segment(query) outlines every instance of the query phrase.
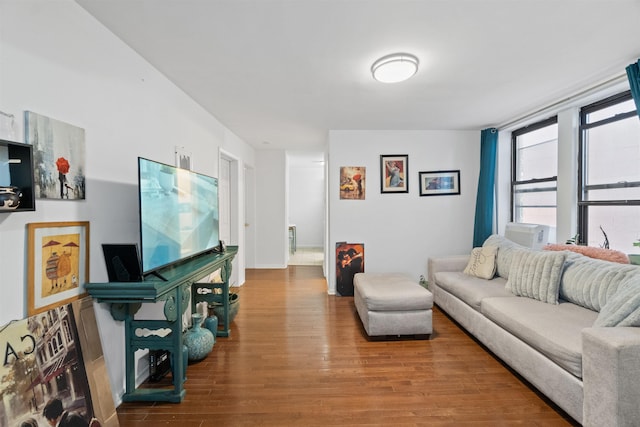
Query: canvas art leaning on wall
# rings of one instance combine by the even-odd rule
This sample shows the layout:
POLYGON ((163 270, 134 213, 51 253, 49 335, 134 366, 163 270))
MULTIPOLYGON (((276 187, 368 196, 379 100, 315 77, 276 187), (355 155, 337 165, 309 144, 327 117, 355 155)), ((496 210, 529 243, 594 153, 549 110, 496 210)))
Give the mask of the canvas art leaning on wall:
POLYGON ((85 298, 5 325, 0 331, 0 341, 4 349, 3 364, 0 368, 0 427, 17 427, 25 425, 49 426, 48 418, 60 416, 74 420, 73 425, 98 425, 106 427, 115 427, 119 425, 105 367, 91 299, 85 298))

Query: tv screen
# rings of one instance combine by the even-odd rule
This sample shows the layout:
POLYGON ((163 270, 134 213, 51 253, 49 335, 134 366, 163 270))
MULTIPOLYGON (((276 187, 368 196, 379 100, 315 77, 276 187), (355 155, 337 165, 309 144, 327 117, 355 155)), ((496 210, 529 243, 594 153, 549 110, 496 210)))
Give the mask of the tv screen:
POLYGON ((138 163, 140 223, 142 269, 145 274, 155 271, 163 267, 213 249, 219 244, 218 179, 212 177, 139 157, 138 163))

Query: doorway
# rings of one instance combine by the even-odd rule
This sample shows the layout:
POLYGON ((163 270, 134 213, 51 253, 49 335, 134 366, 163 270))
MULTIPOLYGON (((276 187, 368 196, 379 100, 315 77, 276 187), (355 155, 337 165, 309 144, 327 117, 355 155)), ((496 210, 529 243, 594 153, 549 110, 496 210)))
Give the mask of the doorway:
POLYGON ((308 152, 296 151, 287 153, 288 167, 288 211, 289 233, 289 256, 288 265, 315 265, 322 266, 324 261, 325 198, 325 177, 324 152, 308 152))

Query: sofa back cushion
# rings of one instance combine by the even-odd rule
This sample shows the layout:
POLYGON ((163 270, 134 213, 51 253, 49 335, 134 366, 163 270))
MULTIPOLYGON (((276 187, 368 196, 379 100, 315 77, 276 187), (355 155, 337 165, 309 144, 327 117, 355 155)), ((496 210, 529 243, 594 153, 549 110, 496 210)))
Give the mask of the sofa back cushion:
POLYGON ((496 257, 496 267, 498 276, 508 280, 509 277, 509 273, 511 266, 511 261, 514 251, 521 249, 527 249, 522 246, 509 240, 502 236, 496 234, 492 235, 483 243, 483 247, 488 246, 493 246, 499 248, 496 257))
POLYGON ((628 264, 623 264, 590 258, 582 255, 567 252, 567 258, 560 286, 560 298, 598 312, 602 309, 609 299, 617 290, 621 282, 634 275, 640 275, 640 267, 628 264))
POLYGON ((559 288, 566 255, 564 252, 533 251, 531 250, 521 249, 513 252, 509 277, 505 288, 516 295, 535 299, 550 304, 558 304, 559 288))
POLYGON ((637 327, 640 326, 640 276, 634 275, 621 282, 616 292, 609 298, 607 302, 602 308, 593 326, 598 327, 623 326, 637 327))

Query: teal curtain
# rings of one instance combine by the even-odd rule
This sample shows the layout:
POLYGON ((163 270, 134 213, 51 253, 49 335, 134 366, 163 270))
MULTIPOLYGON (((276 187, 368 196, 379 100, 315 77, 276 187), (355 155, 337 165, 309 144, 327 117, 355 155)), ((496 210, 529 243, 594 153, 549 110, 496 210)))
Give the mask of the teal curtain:
POLYGON ((630 86, 632 95, 635 102, 637 113, 640 119, 640 59, 639 61, 626 67, 627 76, 629 81, 630 86))
POLYGON ((475 247, 482 246, 483 242, 493 233, 494 189, 497 151, 498 133, 495 128, 489 128, 481 131, 481 149, 480 168, 476 206, 473 245, 475 247))

